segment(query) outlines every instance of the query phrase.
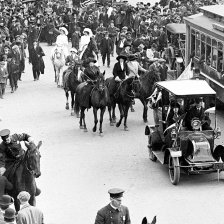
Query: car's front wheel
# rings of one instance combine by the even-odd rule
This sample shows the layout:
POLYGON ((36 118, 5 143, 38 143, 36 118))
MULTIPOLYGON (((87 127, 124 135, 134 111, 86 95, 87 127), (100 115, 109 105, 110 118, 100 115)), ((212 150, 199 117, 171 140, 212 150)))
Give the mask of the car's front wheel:
POLYGON ((177 185, 179 182, 180 178, 180 174, 179 159, 178 157, 171 157, 171 155, 169 155, 169 172, 170 180, 173 185, 177 185))

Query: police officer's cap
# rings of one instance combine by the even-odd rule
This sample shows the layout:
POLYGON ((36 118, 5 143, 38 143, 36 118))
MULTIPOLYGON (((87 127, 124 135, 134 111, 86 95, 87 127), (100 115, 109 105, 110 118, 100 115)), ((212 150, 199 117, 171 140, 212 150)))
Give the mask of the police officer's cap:
POLYGON ((5 137, 9 136, 10 132, 10 130, 8 129, 4 129, 0 131, 0 135, 1 137, 5 137))
POLYGON ((108 193, 109 193, 111 198, 118 198, 123 197, 123 193, 126 192, 122 189, 118 188, 113 188, 109 190, 108 193))

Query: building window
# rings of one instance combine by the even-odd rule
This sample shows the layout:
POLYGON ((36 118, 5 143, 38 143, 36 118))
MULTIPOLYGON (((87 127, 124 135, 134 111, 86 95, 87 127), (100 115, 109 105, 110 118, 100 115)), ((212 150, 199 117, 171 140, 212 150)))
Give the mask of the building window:
POLYGON ((211 64, 213 68, 217 69, 218 54, 217 43, 217 41, 213 39, 212 42, 212 60, 211 64))

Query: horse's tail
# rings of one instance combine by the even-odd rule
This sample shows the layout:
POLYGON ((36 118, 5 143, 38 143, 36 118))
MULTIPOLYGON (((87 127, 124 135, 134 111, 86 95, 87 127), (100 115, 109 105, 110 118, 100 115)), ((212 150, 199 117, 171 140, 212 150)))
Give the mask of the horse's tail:
POLYGON ((79 113, 80 107, 78 97, 79 94, 77 93, 76 92, 75 97, 74 110, 77 116, 79 115, 79 113))

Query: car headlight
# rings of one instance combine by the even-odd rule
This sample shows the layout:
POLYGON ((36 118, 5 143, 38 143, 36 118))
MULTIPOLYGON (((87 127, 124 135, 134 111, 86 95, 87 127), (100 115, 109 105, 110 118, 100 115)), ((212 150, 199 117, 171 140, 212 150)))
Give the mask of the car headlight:
POLYGON ((197 119, 196 120, 192 120, 191 125, 193 130, 199 130, 201 127, 201 121, 197 119))

